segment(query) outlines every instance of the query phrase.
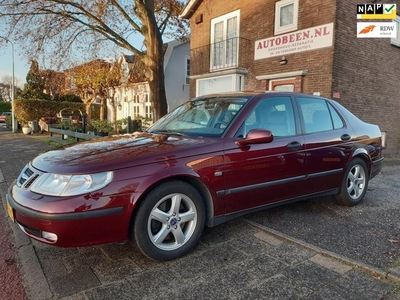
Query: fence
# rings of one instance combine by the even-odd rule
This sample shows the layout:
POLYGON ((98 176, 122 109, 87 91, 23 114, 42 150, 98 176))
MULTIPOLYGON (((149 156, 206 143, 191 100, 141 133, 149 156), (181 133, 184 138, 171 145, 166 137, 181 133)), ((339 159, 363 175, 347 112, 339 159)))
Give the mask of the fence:
POLYGON ((57 128, 49 127, 49 139, 52 141, 62 144, 66 144, 71 143, 68 139, 70 137, 75 138, 76 143, 82 139, 85 140, 89 140, 91 139, 100 137, 93 134, 89 134, 80 132, 76 132, 68 130, 57 128))
MULTIPOLYGON (((65 129, 57 128, 53 127, 49 123, 49 140, 65 145, 71 143, 70 138, 74 138, 77 143, 81 140, 90 140, 90 139, 102 137, 93 133, 86 133, 86 119, 84 118, 82 122, 83 126, 82 127, 82 132, 78 132, 65 129)), ((128 119, 126 129, 126 133, 132 133, 136 131, 141 130, 141 120, 132 120, 130 116, 128 119)))

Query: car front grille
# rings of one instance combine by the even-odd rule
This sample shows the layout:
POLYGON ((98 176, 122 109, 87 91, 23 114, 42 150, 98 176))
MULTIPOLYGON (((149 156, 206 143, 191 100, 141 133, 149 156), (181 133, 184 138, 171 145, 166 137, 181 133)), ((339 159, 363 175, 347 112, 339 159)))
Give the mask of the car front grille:
POLYGON ((26 165, 24 169, 22 171, 17 180, 17 186, 21 187, 19 188, 27 189, 31 186, 40 175, 38 172, 33 169, 30 165, 26 165))

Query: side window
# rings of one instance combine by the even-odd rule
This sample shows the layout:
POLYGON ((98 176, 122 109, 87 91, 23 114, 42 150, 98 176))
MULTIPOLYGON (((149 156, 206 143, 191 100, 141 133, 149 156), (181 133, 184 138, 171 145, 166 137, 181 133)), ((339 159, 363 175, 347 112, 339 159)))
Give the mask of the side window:
POLYGON ((295 135, 295 121, 292 103, 290 97, 274 97, 272 98, 266 98, 260 101, 247 118, 236 136, 240 136, 245 137, 251 129, 263 129, 271 131, 275 138, 290 136, 295 135))
POLYGON ((189 56, 185 56, 185 80, 184 84, 190 84, 190 58, 189 56))
POLYGON ((335 109, 328 103, 329 110, 332 117, 334 128, 335 129, 343 128, 344 126, 344 124, 341 118, 335 109))
POLYGON ((300 106, 305 129, 305 133, 313 133, 326 131, 335 129, 343 127, 343 122, 333 107, 323 100, 310 98, 298 98, 298 102, 300 106))

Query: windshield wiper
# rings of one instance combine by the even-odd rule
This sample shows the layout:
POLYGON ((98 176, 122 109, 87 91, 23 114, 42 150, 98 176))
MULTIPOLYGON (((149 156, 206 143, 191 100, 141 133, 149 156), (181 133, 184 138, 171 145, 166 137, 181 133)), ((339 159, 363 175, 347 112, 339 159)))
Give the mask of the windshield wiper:
POLYGON ((184 136, 184 134, 182 133, 169 130, 156 130, 149 133, 160 134, 166 134, 171 135, 184 136))

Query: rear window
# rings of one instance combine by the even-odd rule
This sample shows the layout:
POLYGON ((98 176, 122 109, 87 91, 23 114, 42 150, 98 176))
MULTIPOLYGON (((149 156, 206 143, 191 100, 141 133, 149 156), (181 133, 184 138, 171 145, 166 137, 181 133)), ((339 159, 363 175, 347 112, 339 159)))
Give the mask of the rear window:
POLYGON ((342 128, 344 124, 341 118, 334 108, 326 101, 318 99, 309 98, 305 98, 299 97, 298 100, 301 110, 302 118, 304 123, 305 133, 311 133, 320 132, 342 128))

